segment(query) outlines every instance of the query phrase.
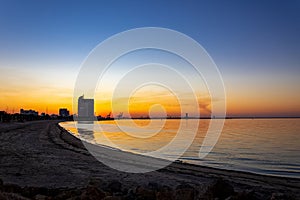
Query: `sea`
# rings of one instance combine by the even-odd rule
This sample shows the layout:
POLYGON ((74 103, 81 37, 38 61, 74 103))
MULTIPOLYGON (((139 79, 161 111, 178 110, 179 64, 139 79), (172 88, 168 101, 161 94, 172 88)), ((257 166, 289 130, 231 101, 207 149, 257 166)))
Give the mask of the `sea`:
POLYGON ((168 152, 163 158, 200 165, 217 168, 248 172, 267 175, 287 177, 300 178, 300 118, 271 118, 269 119, 226 119, 222 131, 216 135, 218 140, 209 153, 204 157, 199 157, 199 152, 205 138, 207 137, 210 126, 214 120, 219 120, 221 123, 221 119, 142 119, 130 120, 126 119, 116 120, 110 120, 94 122, 93 126, 98 128, 89 129, 91 124, 87 124, 75 122, 61 122, 60 125, 73 135, 88 142, 106 147, 116 148, 120 150, 140 154, 155 151, 168 145, 176 139, 178 141, 172 146, 173 150, 168 152), (175 138, 179 134, 183 133, 183 137, 175 138), (184 144, 191 142, 187 149, 184 144))

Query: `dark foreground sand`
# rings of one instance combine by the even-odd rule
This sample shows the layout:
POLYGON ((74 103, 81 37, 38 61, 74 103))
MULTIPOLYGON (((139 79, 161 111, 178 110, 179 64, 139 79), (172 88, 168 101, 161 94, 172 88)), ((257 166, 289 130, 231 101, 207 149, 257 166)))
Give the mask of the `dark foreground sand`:
POLYGON ((0 199, 125 199, 183 199, 296 199, 300 199, 300 179, 285 178, 257 175, 253 174, 222 170, 186 164, 174 163, 167 167, 157 171, 141 174, 135 174, 122 172, 109 168, 95 159, 84 147, 81 142, 57 125, 58 121, 40 121, 10 124, 0 124, 0 199))

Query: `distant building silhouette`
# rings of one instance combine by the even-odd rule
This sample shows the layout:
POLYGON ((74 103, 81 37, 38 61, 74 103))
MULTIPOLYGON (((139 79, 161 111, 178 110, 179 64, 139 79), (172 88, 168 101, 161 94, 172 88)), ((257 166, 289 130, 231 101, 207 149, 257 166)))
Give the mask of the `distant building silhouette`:
POLYGON ((5 120, 5 119, 7 115, 8 114, 4 111, 0 111, 0 122, 6 121, 5 120))
POLYGON ((59 116, 62 117, 68 117, 69 115, 69 110, 68 112, 67 108, 60 108, 59 111, 59 116))
POLYGON ((84 99, 84 95, 83 95, 78 98, 78 119, 84 121, 84 120, 93 121, 94 119, 94 99, 84 99))
POLYGON ((32 109, 28 110, 20 109, 20 114, 23 115, 27 115, 38 116, 38 112, 34 110, 30 110, 32 109))
POLYGON ((54 114, 52 114, 50 115, 51 119, 57 119, 58 117, 58 115, 54 114))

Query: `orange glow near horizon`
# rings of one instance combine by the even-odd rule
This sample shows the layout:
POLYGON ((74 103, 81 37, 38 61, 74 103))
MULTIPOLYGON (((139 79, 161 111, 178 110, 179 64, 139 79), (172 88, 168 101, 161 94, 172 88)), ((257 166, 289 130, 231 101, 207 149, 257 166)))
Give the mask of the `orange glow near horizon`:
MULTIPOLYGON (((39 113, 58 114, 59 108, 67 108, 72 114, 72 97, 61 98, 53 100, 53 96, 47 96, 43 95, 43 100, 39 100, 39 97, 23 98, 25 97, 13 97, 5 96, 0 99, 0 110, 5 111, 9 113, 19 113, 20 108, 27 109, 32 109, 38 111, 39 113)), ((299 116, 300 110, 299 105, 295 103, 285 107, 281 108, 280 102, 273 102, 265 103, 254 101, 244 101, 228 99, 227 104, 227 116, 277 116, 285 116, 283 115, 299 116)), ((131 102, 129 105, 129 109, 131 116, 136 117, 144 116, 144 117, 149 115, 149 111, 151 111, 155 114, 163 113, 163 111, 157 106, 157 102, 152 102, 131 102)), ((166 110, 167 115, 174 116, 180 116, 180 105, 178 105, 176 101, 171 102, 169 100, 159 104, 166 110)), ((111 102, 103 100, 104 101, 95 101, 95 111, 97 115, 105 116, 111 112, 111 102)), ((200 105, 200 112, 204 114, 208 114, 210 113, 203 108, 211 106, 206 104, 200 105)), ((123 112, 120 110, 115 112, 116 115, 119 112, 123 112)))
MULTIPOLYGON (((32 109, 38 111, 39 113, 58 114, 59 108, 66 108, 73 114, 72 104, 73 96, 73 88, 69 80, 67 85, 61 76, 58 80, 44 80, 48 76, 46 75, 38 79, 29 73, 8 70, 4 73, 0 74, 0 110, 10 113, 19 113, 20 108, 27 109, 32 109)), ((245 116, 249 117, 262 116, 300 116, 300 93, 296 92, 295 87, 290 87, 289 82, 285 85, 270 85, 261 83, 259 85, 246 85, 233 82, 233 85, 226 84, 227 106, 227 116, 245 116)), ((161 104, 166 111, 167 115, 173 116, 177 116, 181 115, 181 108, 176 97, 166 92, 161 94, 155 90, 153 91, 149 90, 142 90, 131 97, 129 104, 129 112, 133 117, 148 116, 150 110, 150 114, 157 115, 163 114, 163 110, 155 104, 161 104)), ((105 117, 108 113, 112 112, 111 105, 111 97, 110 88, 107 88, 108 93, 95 94, 95 113, 105 117)), ((209 98, 204 92, 203 96, 197 95, 201 115, 209 115, 211 103, 209 98)), ((118 114, 125 111, 124 105, 124 99, 119 98, 114 100, 114 114, 118 114)), ((191 108, 186 108, 186 113, 199 112, 191 108)), ((188 104, 188 100, 184 101, 188 104)), ((54 77, 50 74, 49 77, 54 77)))
POLYGON ((254 116, 252 117, 259 116, 292 116, 296 117, 296 116, 300 117, 300 95, 296 93, 291 98, 288 91, 281 91, 281 94, 276 90, 269 89, 264 91, 260 88, 260 92, 254 91, 233 91, 235 92, 227 91, 227 116, 245 116, 249 117, 254 116))
POLYGON ((210 99, 206 97, 208 95, 199 94, 194 97, 194 102, 191 98, 194 96, 192 94, 188 94, 184 95, 180 94, 179 95, 182 99, 175 94, 162 87, 156 86, 150 85, 152 86, 145 86, 136 91, 129 97, 118 96, 111 99, 112 94, 108 93, 100 93, 96 94, 95 99, 95 108, 96 114, 105 117, 108 113, 112 112, 112 115, 116 117, 119 113, 123 113, 123 117, 164 117, 171 116, 176 117, 185 116, 185 113, 189 113, 189 116, 199 116, 199 110, 202 116, 210 116, 210 99))
POLYGON ((57 99, 53 100, 53 96, 44 94, 42 94, 41 97, 37 96, 38 97, 32 97, 28 98, 24 97, 17 97, 19 98, 6 96, 5 98, 1 98, 0 102, 1 106, 0 109, 9 113, 19 113, 20 109, 30 110, 29 109, 35 110, 39 112, 39 114, 43 113, 52 114, 58 114, 59 110, 59 108, 66 108, 71 111, 72 111, 72 97, 60 97, 62 98, 54 97, 57 99))
MULTIPOLYGON (((0 106, 0 110, 6 111, 9 113, 19 113, 20 108, 27 109, 32 109, 37 111, 40 113, 48 111, 48 114, 57 114, 60 107, 61 108, 67 108, 72 113, 72 90, 45 90, 42 92, 38 92, 34 90, 30 90, 26 92, 22 89, 20 90, 14 89, 15 93, 11 91, 9 92, 1 90, 0 106)), ((276 99, 265 97, 235 95, 231 95, 227 95, 227 116, 261 116, 259 115, 269 116, 284 115, 299 116, 300 110, 299 100, 291 98, 287 104, 284 96, 276 99)), ((151 96, 155 97, 150 100, 149 96, 132 97, 129 102, 129 107, 128 109, 132 117, 148 116, 149 112, 155 115, 163 114, 165 112, 156 104, 161 104, 169 116, 179 116, 181 111, 178 100, 174 96, 160 97, 151 96)), ((112 106, 111 100, 108 98, 103 99, 95 98, 95 113, 98 115, 105 116, 110 112, 112 112, 111 106, 112 106)), ((210 103, 210 99, 206 100, 199 100, 200 114, 209 115, 210 103)), ((114 102, 115 105, 114 114, 118 114, 120 112, 125 112, 124 103, 124 99, 119 99, 114 102)))
POLYGON ((66 72, 62 69, 61 73, 57 73, 57 71, 49 69, 50 70, 45 71, 45 69, 22 69, 10 67, 11 68, 2 68, 0 76, 0 90, 1 94, 0 101, 0 110, 6 111, 9 113, 19 113, 20 109, 30 109, 38 111, 39 113, 58 114, 60 108, 66 108, 72 112, 72 105, 73 91, 70 77, 65 77, 66 72))
MULTIPOLYGON (((72 91, 68 90, 58 90, 50 92, 49 90, 38 93, 35 91, 20 91, 5 93, 1 90, 0 106, 0 110, 6 111, 9 113, 19 113, 20 108, 27 109, 32 109, 38 111, 39 113, 58 114, 59 108, 67 108, 72 114, 72 91)), ((269 116, 284 115, 299 116, 300 110, 299 102, 296 99, 292 99, 287 103, 285 105, 286 99, 283 97, 275 99, 264 97, 266 98, 252 96, 252 97, 239 95, 239 96, 227 95, 227 116, 269 116)), ((181 114, 180 106, 178 101, 174 96, 160 97, 151 96, 155 97, 149 100, 149 96, 132 97, 129 102, 129 107, 128 109, 132 117, 148 116, 149 114, 158 115, 166 113, 170 116, 180 116, 181 114), (158 106, 159 103, 162 107, 158 106)), ((111 106, 112 106, 111 100, 108 98, 103 99, 95 98, 95 113, 105 117, 108 113, 112 112, 111 106)), ((200 114, 209 115, 210 103, 210 99, 206 100, 199 100, 200 114)), ((115 115, 125 111, 124 104, 125 106, 124 99, 119 99, 114 102, 115 106, 115 115)))

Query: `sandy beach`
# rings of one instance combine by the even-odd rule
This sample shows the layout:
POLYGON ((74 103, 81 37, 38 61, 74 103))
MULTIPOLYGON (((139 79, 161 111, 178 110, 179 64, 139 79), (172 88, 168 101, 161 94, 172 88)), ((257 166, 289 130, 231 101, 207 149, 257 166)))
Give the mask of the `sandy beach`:
MULTIPOLYGON (((87 151, 81 141, 71 135, 59 126, 57 121, 37 121, 33 122, 0 124, 0 155, 1 160, 0 165, 0 199, 274 199, 300 199, 300 179, 259 175, 248 173, 216 169, 182 163, 174 163, 160 170, 141 174, 127 173, 112 169, 101 163, 87 151)), ((106 151, 108 156, 110 151, 106 151)))

